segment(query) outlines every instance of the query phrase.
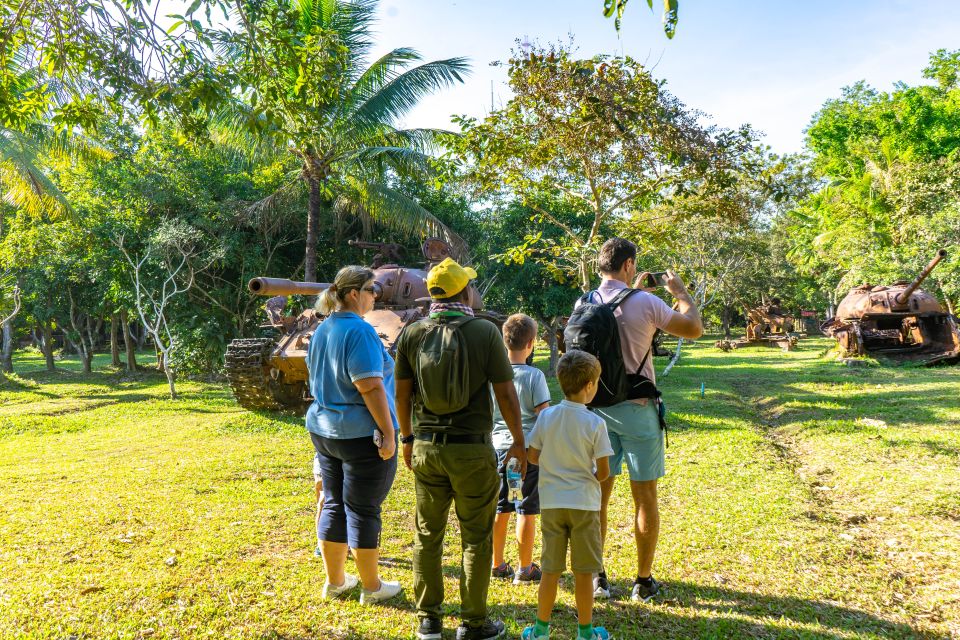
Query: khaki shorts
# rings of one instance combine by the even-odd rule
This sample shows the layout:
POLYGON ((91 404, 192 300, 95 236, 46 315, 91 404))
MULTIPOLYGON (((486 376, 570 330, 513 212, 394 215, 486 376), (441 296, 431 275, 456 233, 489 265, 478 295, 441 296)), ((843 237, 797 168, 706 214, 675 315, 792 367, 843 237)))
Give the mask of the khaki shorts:
POLYGON ((542 547, 541 567, 544 572, 553 573, 562 573, 566 568, 567 547, 569 541, 571 566, 573 573, 594 574, 603 570, 599 512, 565 508, 555 509, 544 508, 541 513, 542 547))

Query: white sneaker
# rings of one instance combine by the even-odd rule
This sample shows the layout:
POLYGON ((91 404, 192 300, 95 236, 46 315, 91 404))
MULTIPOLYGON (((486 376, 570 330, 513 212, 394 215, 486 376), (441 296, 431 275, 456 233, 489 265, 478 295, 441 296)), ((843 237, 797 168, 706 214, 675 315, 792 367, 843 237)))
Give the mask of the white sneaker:
POLYGON ((369 591, 365 589, 361 589, 360 604, 366 604, 379 602, 387 600, 396 596, 402 592, 402 588, 399 582, 390 582, 380 579, 380 589, 373 591, 369 591))
POLYGON ((594 576, 593 580, 594 592, 594 597, 597 599, 609 599, 611 596, 608 580, 602 576, 594 576))
POLYGON ((323 599, 334 599, 347 592, 357 586, 358 582, 358 577, 345 573, 344 576, 344 583, 339 586, 333 585, 328 582, 324 584, 321 597, 323 599))

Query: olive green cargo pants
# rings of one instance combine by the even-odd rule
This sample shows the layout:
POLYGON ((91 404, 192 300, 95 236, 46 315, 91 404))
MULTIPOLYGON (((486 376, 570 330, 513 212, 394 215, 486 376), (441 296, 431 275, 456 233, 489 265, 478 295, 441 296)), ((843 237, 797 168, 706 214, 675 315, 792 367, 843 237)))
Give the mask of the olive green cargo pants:
POLYGON ((460 525, 462 546, 462 572, 460 580, 461 617, 468 626, 477 626, 487 617, 487 595, 491 574, 492 552, 492 532, 500 484, 495 451, 489 441, 483 444, 439 444, 417 440, 413 446, 412 467, 415 477, 416 505, 416 527, 413 557, 414 589, 418 617, 442 618, 444 591, 442 571, 444 537, 448 521, 449 509, 452 501, 460 525))

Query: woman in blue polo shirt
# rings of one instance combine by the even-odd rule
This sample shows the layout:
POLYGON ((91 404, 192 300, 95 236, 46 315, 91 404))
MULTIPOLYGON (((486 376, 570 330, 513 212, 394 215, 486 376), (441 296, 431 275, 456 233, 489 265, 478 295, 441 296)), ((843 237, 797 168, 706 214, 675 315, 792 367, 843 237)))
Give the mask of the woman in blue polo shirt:
POLYGON ((334 598, 357 586, 358 578, 344 572, 348 549, 352 549, 362 587, 360 603, 378 602, 396 596, 402 590, 399 583, 380 580, 378 573, 379 543, 381 528, 381 505, 391 488, 397 469, 396 446, 397 423, 394 402, 393 360, 385 349, 376 332, 362 317, 374 308, 376 291, 373 272, 366 267, 348 266, 339 271, 332 286, 319 297, 316 310, 326 317, 311 337, 307 358, 310 390, 314 399, 306 414, 306 425, 319 458, 324 492, 324 502, 318 526, 326 578, 322 598, 334 598), (383 441, 379 448, 375 443, 375 436, 383 441))

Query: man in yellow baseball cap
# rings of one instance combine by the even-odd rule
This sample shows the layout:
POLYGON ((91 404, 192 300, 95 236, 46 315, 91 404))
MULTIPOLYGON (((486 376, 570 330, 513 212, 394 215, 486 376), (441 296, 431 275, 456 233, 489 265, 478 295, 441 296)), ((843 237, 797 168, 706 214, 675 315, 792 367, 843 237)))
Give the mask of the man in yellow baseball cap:
POLYGON ((446 299, 457 295, 468 285, 471 280, 477 277, 476 271, 472 268, 462 266, 451 258, 447 257, 440 263, 431 269, 427 278, 427 286, 432 299, 446 299))
POLYGON ((526 457, 519 402, 513 382, 513 369, 497 326, 485 318, 476 318, 469 303, 473 290, 469 285, 477 272, 447 257, 429 272, 426 283, 431 297, 430 316, 410 324, 396 342, 395 397, 404 464, 414 473, 417 523, 413 556, 417 617, 416 638, 431 640, 442 637, 444 608, 443 543, 452 501, 460 525, 462 553, 460 625, 455 636, 459 640, 494 640, 505 635, 505 623, 488 617, 487 597, 493 556, 492 539, 500 482, 492 440, 493 419, 490 387, 515 443, 507 454, 517 459, 525 471, 526 457))

